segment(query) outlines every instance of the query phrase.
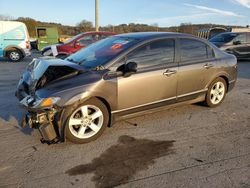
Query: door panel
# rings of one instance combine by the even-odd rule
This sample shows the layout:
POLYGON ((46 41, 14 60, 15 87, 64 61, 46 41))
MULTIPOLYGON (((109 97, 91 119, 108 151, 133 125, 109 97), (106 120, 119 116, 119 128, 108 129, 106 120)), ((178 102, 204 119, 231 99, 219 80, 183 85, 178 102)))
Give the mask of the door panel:
POLYGON ((210 76, 214 74, 216 69, 212 68, 215 66, 215 61, 211 60, 213 61, 205 61, 198 63, 187 65, 180 66, 178 72, 178 83, 177 96, 180 96, 200 91, 206 89, 207 82, 208 84, 210 80, 210 76))
MULTIPOLYGON (((164 69, 152 71, 143 72, 139 72, 127 78, 122 77, 118 78, 118 110, 134 107, 140 105, 144 105, 148 103, 153 103, 162 100, 170 98, 176 97, 177 77, 177 73, 169 76, 163 75, 166 71, 165 67, 164 69)), ((170 69, 177 71, 177 67, 170 69)))
POLYGON ((215 62, 214 53, 211 47, 201 41, 193 39, 180 39, 179 47, 180 51, 180 60, 178 74, 177 98, 181 98, 183 96, 192 95, 206 89, 207 82, 209 83, 211 75, 213 75, 215 71, 214 67, 216 66, 215 62))
POLYGON ((125 59, 126 63, 131 62, 137 63, 138 72, 126 78, 124 77, 118 77, 118 110, 129 108, 133 108, 137 106, 148 105, 154 103, 162 102, 162 100, 169 100, 169 97, 175 101, 176 97, 177 79, 177 75, 178 65, 175 61, 175 39, 156 39, 156 40, 146 43, 142 45, 126 55, 125 59))

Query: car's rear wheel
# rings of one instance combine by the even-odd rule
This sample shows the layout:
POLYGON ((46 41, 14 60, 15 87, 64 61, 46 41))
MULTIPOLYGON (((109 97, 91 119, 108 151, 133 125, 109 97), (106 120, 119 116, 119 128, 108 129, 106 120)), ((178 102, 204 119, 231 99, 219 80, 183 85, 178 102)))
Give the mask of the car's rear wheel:
POLYGON ((227 86, 226 82, 222 77, 215 79, 210 85, 207 93, 205 102, 207 106, 211 107, 215 107, 221 104, 223 101, 226 95, 227 90, 227 86))
POLYGON ((23 57, 21 51, 16 49, 12 49, 7 52, 7 57, 8 57, 10 61, 15 62, 16 62, 20 61, 23 57))
POLYGON ((109 114, 107 109, 105 105, 99 100, 95 98, 94 98, 87 101, 86 101, 79 105, 71 112, 66 124, 66 137, 71 141, 75 143, 86 143, 94 140, 98 138, 103 132, 108 125, 109 119, 109 114))

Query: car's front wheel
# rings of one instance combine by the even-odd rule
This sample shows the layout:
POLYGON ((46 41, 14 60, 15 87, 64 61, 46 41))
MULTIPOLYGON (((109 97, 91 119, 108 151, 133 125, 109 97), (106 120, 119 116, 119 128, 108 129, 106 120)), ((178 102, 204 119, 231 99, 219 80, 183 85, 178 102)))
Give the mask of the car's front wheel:
POLYGON ((17 62, 23 59, 23 57, 21 51, 17 49, 12 49, 7 52, 7 57, 8 57, 10 61, 15 62, 17 62))
POLYGON ((94 140, 98 138, 103 132, 108 125, 109 119, 109 114, 107 109, 104 103, 103 103, 99 100, 95 98, 93 98, 78 105, 70 114, 66 124, 66 137, 71 141, 75 143, 86 143, 94 140))
POLYGON ((223 78, 219 77, 220 78, 215 79, 210 85, 208 89, 208 91, 206 97, 205 104, 210 107, 215 107, 221 104, 223 101, 226 95, 227 90, 227 86, 226 82, 223 78))

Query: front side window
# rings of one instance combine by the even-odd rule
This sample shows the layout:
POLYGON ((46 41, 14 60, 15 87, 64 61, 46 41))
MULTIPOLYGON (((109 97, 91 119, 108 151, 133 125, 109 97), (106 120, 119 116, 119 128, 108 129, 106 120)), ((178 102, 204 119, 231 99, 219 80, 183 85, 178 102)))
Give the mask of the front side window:
POLYGON ((247 37, 246 33, 241 33, 243 34, 239 34, 234 40, 236 42, 240 42, 238 43, 243 44, 247 42, 247 37))
POLYGON ((127 61, 125 62, 133 62, 137 63, 138 69, 139 69, 156 66, 166 66, 169 64, 174 63, 175 49, 175 41, 172 39, 162 39, 164 40, 160 40, 154 41, 148 44, 138 48, 133 51, 127 55, 127 61))
POLYGON ((204 60, 209 59, 214 57, 214 53, 211 47, 204 43, 200 41, 192 39, 181 39, 180 42, 180 49, 181 51, 180 56, 181 62, 201 61, 204 60))

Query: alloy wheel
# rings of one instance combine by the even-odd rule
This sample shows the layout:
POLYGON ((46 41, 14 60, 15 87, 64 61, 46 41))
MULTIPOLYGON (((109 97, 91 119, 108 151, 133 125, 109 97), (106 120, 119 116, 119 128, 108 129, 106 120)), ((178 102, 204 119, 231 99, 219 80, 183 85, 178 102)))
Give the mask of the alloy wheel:
POLYGON ((215 105, 220 103, 223 99, 225 94, 225 87, 224 83, 223 83, 219 81, 215 83, 211 89, 210 95, 210 99, 211 103, 215 105))
POLYGON ((104 117, 103 112, 97 106, 93 105, 84 105, 80 107, 73 112, 69 120, 69 129, 72 134, 76 137, 82 139, 90 138, 91 137, 98 133, 103 125, 104 117))

